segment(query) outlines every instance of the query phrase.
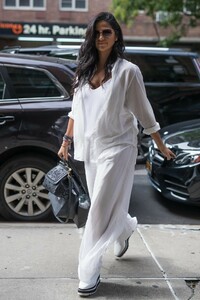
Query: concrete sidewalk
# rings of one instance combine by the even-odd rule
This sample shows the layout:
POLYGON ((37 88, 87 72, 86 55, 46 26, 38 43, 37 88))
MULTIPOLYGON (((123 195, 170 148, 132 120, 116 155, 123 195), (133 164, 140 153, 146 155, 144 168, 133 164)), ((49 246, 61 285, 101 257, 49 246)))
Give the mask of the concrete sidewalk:
MULTIPOLYGON (((122 259, 116 260, 113 254, 113 247, 111 246, 104 257, 101 275, 101 284, 96 294, 88 299, 111 299, 116 300, 125 299, 144 300, 142 299, 163 300, 179 299, 184 300, 200 300, 200 226, 151 225, 139 225, 137 230, 130 239, 130 247, 122 259)), ((0 223, 0 300, 71 300, 82 299, 77 294, 78 281, 77 274, 78 255, 80 240, 78 231, 74 224, 56 224, 6 223, 0 223)))

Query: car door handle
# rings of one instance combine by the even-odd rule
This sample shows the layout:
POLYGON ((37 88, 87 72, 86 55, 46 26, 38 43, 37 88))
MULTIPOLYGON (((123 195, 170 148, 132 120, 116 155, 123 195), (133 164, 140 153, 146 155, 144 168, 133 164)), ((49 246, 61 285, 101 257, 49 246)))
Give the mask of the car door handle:
POLYGON ((7 122, 14 121, 15 119, 15 117, 13 116, 0 116, 0 125, 3 125, 7 122))

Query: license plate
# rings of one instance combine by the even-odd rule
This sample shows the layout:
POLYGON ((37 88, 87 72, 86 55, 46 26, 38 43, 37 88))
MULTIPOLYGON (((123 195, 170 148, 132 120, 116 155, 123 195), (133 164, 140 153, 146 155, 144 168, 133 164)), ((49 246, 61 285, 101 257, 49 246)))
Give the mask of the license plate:
POLYGON ((146 162, 146 169, 151 175, 152 169, 152 165, 148 159, 146 162))

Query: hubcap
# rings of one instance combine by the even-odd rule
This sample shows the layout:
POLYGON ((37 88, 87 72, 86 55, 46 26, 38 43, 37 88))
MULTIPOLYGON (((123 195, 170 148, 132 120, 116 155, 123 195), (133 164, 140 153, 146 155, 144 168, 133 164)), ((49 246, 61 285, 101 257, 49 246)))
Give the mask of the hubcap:
POLYGON ((44 213, 50 206, 50 202, 48 198, 48 192, 44 188, 42 184, 43 182, 45 173, 39 169, 33 168, 23 168, 13 172, 7 180, 5 185, 4 194, 5 200, 10 209, 19 215, 28 217, 39 215, 44 213))

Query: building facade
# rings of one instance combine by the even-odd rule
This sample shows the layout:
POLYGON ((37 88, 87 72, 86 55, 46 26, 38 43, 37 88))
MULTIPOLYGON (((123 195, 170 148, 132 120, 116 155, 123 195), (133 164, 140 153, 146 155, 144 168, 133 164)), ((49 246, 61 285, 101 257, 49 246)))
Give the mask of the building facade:
MULTIPOLYGON (((51 44, 80 44, 83 40, 84 34, 89 20, 100 11, 111 11, 112 0, 101 1, 97 0, 1 0, 0 5, 0 48, 16 46, 28 47, 51 44)), ((122 28, 126 45, 149 46, 154 46, 158 43, 159 39, 167 35, 168 31, 159 27, 158 23, 153 22, 152 19, 141 12, 135 20, 130 28, 122 24, 122 28)), ((200 39, 199 32, 200 26, 190 30, 187 36, 182 38, 175 46, 188 48, 197 51, 200 49, 200 39)))

